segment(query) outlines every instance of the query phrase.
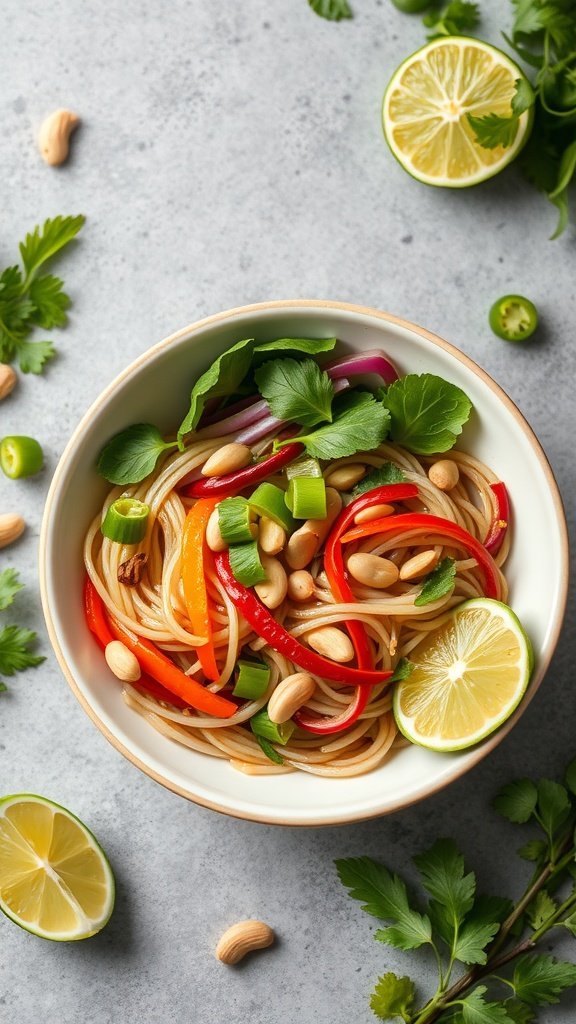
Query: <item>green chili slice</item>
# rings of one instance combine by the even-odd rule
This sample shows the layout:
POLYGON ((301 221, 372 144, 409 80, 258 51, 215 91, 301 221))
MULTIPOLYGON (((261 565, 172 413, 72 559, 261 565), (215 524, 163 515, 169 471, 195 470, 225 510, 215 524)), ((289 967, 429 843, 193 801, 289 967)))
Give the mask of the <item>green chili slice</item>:
POLYGON ((129 545, 138 543, 143 540, 146 534, 147 525, 150 509, 148 505, 134 498, 123 497, 116 500, 108 508, 101 526, 101 533, 113 542, 129 545))
POLYGON ((12 479, 16 479, 33 475, 39 472, 43 465, 43 452, 39 443, 33 438, 25 436, 6 436, 0 443, 0 465, 5 475, 12 479))
POLYGON ((538 326, 538 313, 534 304, 528 299, 519 295, 507 295, 498 299, 492 306, 489 313, 489 321, 492 331, 501 339, 514 342, 526 340, 532 336, 538 326))

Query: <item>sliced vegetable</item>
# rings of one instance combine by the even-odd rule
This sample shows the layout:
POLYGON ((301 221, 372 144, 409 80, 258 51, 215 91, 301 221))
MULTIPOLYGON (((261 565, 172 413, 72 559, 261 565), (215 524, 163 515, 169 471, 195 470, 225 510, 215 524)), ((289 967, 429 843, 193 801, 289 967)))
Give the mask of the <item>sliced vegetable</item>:
POLYGON ((327 514, 326 497, 326 486, 323 477, 310 477, 298 476, 291 479, 285 498, 286 503, 295 519, 311 519, 320 520, 325 519, 327 514))
POLYGON ((269 741, 286 745, 294 732, 296 727, 292 720, 279 724, 272 722, 269 717, 266 709, 263 708, 250 718, 250 725, 252 730, 255 735, 269 741))
POLYGON ((259 515, 270 519, 290 533, 295 527, 293 518, 286 505, 284 492, 278 487, 268 482, 262 482, 248 500, 251 508, 259 515))
POLYGON ((221 497, 232 495, 259 482, 281 470, 304 451, 304 445, 298 442, 291 441, 279 451, 260 462, 221 477, 207 478, 195 481, 181 489, 185 496, 194 498, 216 496, 221 497))
POLYGON ((274 763, 278 765, 284 765, 284 760, 271 743, 262 736, 256 735, 255 737, 260 747, 267 758, 274 763))
POLYGON ((286 467, 285 472, 286 477, 290 480, 297 477, 322 477, 322 470, 318 460, 309 456, 304 455, 291 463, 286 467))
POLYGON ((501 339, 514 342, 527 340, 533 335, 538 325, 538 313, 534 304, 528 299, 519 295, 506 295, 497 300, 492 306, 489 313, 489 321, 492 331, 501 339))
POLYGON ((374 349, 348 355, 332 361, 324 367, 332 381, 342 377, 369 374, 374 374, 380 377, 386 384, 390 384, 400 377, 396 369, 382 350, 374 349))
POLYGON ((509 498, 506 486, 503 482, 499 482, 490 485, 496 499, 496 512, 487 536, 484 541, 484 546, 493 556, 497 554, 504 540, 510 521, 510 505, 509 498))
POLYGON ((220 674, 218 669, 212 637, 212 624, 210 619, 206 581, 206 569, 211 563, 212 555, 206 543, 206 530, 209 519, 217 503, 216 498, 198 500, 187 514, 183 534, 182 546, 181 575, 186 607, 194 634, 205 639, 206 643, 197 647, 196 651, 205 676, 215 682, 220 674))
POLYGON ((247 587, 266 581, 266 574, 260 559, 257 540, 253 542, 231 545, 228 550, 230 567, 235 580, 247 587))
POLYGON ((263 696, 269 684, 270 678, 270 668, 264 661, 251 661, 242 659, 237 662, 238 673, 235 685, 233 691, 233 695, 242 698, 250 700, 256 700, 263 696))
POLYGON ((43 452, 39 442, 28 436, 6 436, 0 443, 0 466, 5 475, 12 479, 28 477, 37 473, 43 468, 43 452))
POLYGON ((245 498, 237 496, 224 499, 218 505, 218 519, 220 532, 224 541, 230 545, 248 543, 255 539, 256 528, 251 519, 251 511, 248 502, 245 498))
POLYGON ((114 542, 127 545, 140 543, 145 538, 150 510, 148 505, 134 498, 124 497, 116 500, 108 508, 101 526, 101 531, 104 536, 114 542))

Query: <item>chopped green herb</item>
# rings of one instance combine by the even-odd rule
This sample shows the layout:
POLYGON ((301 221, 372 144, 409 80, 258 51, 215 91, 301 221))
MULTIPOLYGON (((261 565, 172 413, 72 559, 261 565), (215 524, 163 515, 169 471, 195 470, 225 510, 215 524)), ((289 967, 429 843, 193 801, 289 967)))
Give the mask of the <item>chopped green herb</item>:
POLYGON ((267 402, 273 415, 281 420, 294 421, 304 427, 309 428, 319 423, 332 420, 331 408, 334 392, 332 381, 326 372, 322 370, 314 360, 306 359, 299 362, 293 359, 281 359, 270 361, 262 365, 255 373, 255 380, 260 392, 267 402))
POLYGON ((236 580, 245 586, 250 587, 265 580, 266 574, 260 559, 257 541, 245 543, 234 544, 229 547, 230 568, 236 580))
MULTIPOLYGON (((296 438, 305 445, 308 453, 316 458, 330 460, 354 454, 359 451, 369 451, 379 446, 388 434, 389 428, 389 414, 382 404, 367 392, 350 392, 336 399, 334 403, 334 418, 332 423, 321 426, 309 433, 296 438)), ((279 449, 294 439, 276 444, 279 449)))
POLYGON ((0 442, 0 466, 5 475, 11 479, 25 478, 37 474, 43 467, 43 451, 38 441, 31 437, 16 435, 4 437, 0 442))
POLYGON ((262 736, 256 734, 255 738, 266 757, 275 764, 280 765, 284 765, 284 760, 271 743, 262 736))
POLYGON ((419 375, 408 375, 395 382, 387 389, 383 402, 389 411, 391 419, 391 437, 397 443, 418 454, 432 454, 445 452, 452 448, 469 417, 472 407, 470 400, 461 389, 440 377, 428 373, 419 375))
POLYGON ((395 683, 407 678, 410 676, 414 668, 413 663, 403 656, 398 662, 394 669, 393 674, 388 681, 389 684, 395 683))
POLYGON ((19 573, 10 567, 0 572, 0 611, 4 610, 9 607, 12 603, 16 594, 25 586, 18 581, 19 573))
POLYGON ((328 20, 335 21, 352 18, 353 13, 347 0, 308 0, 309 5, 316 14, 328 20))
POLYGON ((462 34, 467 34, 476 27, 480 18, 478 4, 461 0, 450 0, 441 10, 435 9, 424 17, 423 21, 425 26, 430 28, 427 38, 431 40, 441 36, 450 36, 462 34))
POLYGON ((165 442, 158 429, 150 424, 134 424, 112 437, 103 448, 98 460, 97 467, 99 474, 112 483, 122 485, 140 482, 153 472, 157 462, 163 452, 177 446, 177 442, 165 442))
POLYGON ((423 586, 421 592, 416 598, 414 604, 419 607, 430 603, 440 599, 453 590, 456 574, 455 560, 449 556, 440 561, 436 567, 425 577, 423 586))
POLYGON ((373 489, 395 483, 401 483, 406 479, 404 473, 397 466, 390 462, 385 462, 382 466, 371 470, 352 490, 352 497, 355 498, 373 489))
POLYGON ((257 529, 252 522, 250 505, 244 497, 237 496, 223 499, 217 506, 220 533, 224 541, 228 544, 248 543, 255 539, 257 529))

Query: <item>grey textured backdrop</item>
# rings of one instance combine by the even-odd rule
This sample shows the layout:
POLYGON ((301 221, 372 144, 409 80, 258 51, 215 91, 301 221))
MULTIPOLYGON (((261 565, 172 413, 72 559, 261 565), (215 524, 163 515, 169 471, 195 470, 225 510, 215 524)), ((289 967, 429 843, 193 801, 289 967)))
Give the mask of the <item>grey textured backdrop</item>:
MULTIPOLYGON (((44 943, 0 920, 0 1019, 21 1024, 163 1024, 168 1021, 369 1023, 367 993, 387 964, 405 970, 406 959, 372 941, 372 921, 342 893, 331 862, 337 856, 368 853, 404 869, 412 853, 441 833, 456 835, 486 889, 517 892, 526 871, 511 855, 519 837, 488 810, 498 784, 520 774, 557 772, 574 753, 574 634, 567 628, 545 683, 513 734, 470 775, 420 806, 368 824, 330 830, 282 830, 238 822, 186 803, 140 774, 106 743, 76 703, 50 652, 39 605, 36 563, 38 530, 51 471, 79 416, 115 374, 156 340, 206 314, 257 300, 293 297, 333 298, 377 306, 412 319, 441 334, 478 360, 517 401, 543 442, 573 516, 575 409, 575 230, 550 243, 555 212, 512 170, 491 183, 463 193, 426 189, 401 172, 380 136, 379 109, 383 87, 399 60, 424 42, 420 20, 400 15, 387 0, 354 0, 355 20, 332 25, 314 16, 305 0, 149 0, 45 0, 5 0, 0 50, 1 265, 13 260, 19 236, 48 215, 82 212, 89 217, 79 245, 60 265, 74 299, 70 327, 57 338, 59 356, 43 379, 23 378, 16 394, 0 409, 1 432, 33 432, 45 445, 48 469, 35 480, 0 484, 0 506, 21 510, 30 525, 26 536, 0 562, 19 566, 28 588, 19 601, 21 616, 39 629, 47 661, 39 670, 14 679, 0 699, 0 791, 41 791, 73 809, 96 831, 112 860, 119 887, 115 916, 101 936, 76 946, 44 943), (278 929, 279 945, 235 972, 212 959, 213 942, 228 923, 254 914, 278 929), (497 295, 516 290, 530 294, 542 311, 539 339, 523 347, 509 346, 490 335, 485 311, 497 295), (34 140, 44 114, 61 105, 73 107, 83 118, 68 166, 52 171, 39 159, 34 140)), ((484 35, 495 42, 508 5, 501 0, 482 0, 484 35)), ((566 1024, 576 1018, 576 1002, 542 1012, 541 1021, 566 1024)))

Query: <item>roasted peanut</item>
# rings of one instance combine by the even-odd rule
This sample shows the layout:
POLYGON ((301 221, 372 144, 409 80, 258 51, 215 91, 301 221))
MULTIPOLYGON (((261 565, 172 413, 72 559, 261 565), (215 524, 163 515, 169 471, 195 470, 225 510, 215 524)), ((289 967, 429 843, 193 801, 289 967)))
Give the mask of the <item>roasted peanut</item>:
POLYGON ((280 724, 288 721, 300 707, 306 703, 315 691, 316 683, 312 676, 304 672, 298 672, 287 677, 280 682, 274 691, 268 703, 268 715, 271 721, 280 724))
POLYGON ((302 602, 309 600, 315 594, 315 586, 313 577, 307 570, 298 570, 288 575, 288 595, 291 600, 302 602))
POLYGON ((329 473, 325 478, 326 484, 340 491, 348 491, 358 483, 364 476, 366 472, 366 466, 359 464, 352 463, 343 465, 329 473))
POLYGON ((219 524, 219 517, 218 510, 216 507, 209 517, 206 529, 206 542, 209 548, 214 552, 220 552, 227 549, 228 546, 222 537, 219 524))
POLYGON ((117 678, 126 682, 135 682, 141 677, 141 669, 138 661, 135 655, 119 640, 113 640, 107 644, 104 652, 106 661, 110 669, 117 678))
POLYGON ((431 482, 442 491, 450 491, 456 486, 459 480, 459 469, 457 463, 452 460, 447 459, 441 460, 431 465, 428 471, 428 476, 431 482))
POLYGON ((264 922, 256 920, 245 920, 233 925, 223 934, 218 943, 215 952, 216 958, 225 964, 232 965, 237 963, 251 951, 268 947, 273 943, 275 936, 273 930, 264 922))
POLYGON ((297 570, 305 568, 311 561, 318 551, 340 511, 342 506, 342 500, 338 491, 328 486, 326 490, 327 510, 327 515, 325 519, 317 520, 308 520, 296 531, 291 536, 286 547, 286 560, 291 569, 297 570))
POLYGON ((348 636, 342 631, 336 627, 330 626, 325 626, 307 632, 305 637, 310 646, 320 654, 338 663, 344 663, 352 660, 354 656, 354 649, 348 636))
POLYGON ((11 393, 15 386, 17 381, 17 376, 11 365, 0 363, 0 400, 4 399, 11 393))
POLYGON ((221 476, 241 469, 248 465, 252 460, 252 454, 250 448, 245 445, 233 442, 221 447, 208 458, 201 471, 203 476, 208 477, 212 477, 221 476))
POLYGON ((371 506, 357 513, 354 518, 355 525, 360 525, 381 518, 387 517, 395 512, 394 506, 382 503, 371 506))
POLYGON ((259 525, 259 543, 263 552, 270 555, 275 555, 282 551, 286 543, 286 532, 281 526, 268 517, 263 516, 260 520, 259 525))
POLYGON ((45 119, 40 130, 38 142, 41 155, 47 164, 54 166, 62 164, 68 156, 70 136, 79 123, 79 116, 67 109, 58 109, 45 119))
POLYGON ((440 556, 431 548, 414 556, 402 565, 399 572, 400 579, 406 581, 419 578, 431 571, 437 564, 440 556))
POLYGON ((366 586, 378 589, 385 589, 391 586, 398 580, 399 572, 395 563, 388 559, 370 553, 358 552, 350 556, 347 563, 348 570, 355 580, 366 586))
POLYGON ((25 523, 23 518, 19 515, 15 513, 4 513, 0 515, 0 548, 6 547, 18 539, 25 529, 25 523))
POLYGON ((286 597, 287 589, 287 575, 281 563, 275 558, 266 554, 262 554, 261 559, 262 565, 266 574, 266 580, 255 585, 256 592, 265 606, 271 610, 273 610, 280 606, 286 597))

